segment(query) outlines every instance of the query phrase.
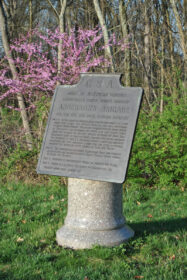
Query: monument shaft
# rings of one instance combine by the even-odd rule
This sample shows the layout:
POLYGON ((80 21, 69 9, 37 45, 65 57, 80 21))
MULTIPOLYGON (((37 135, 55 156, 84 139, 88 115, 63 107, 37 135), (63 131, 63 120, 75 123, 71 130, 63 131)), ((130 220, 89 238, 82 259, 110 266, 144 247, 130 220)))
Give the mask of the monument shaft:
POLYGON ((118 184, 107 182, 68 178, 68 213, 63 227, 57 231, 57 241, 59 245, 76 249, 90 248, 94 245, 113 246, 118 245, 124 242, 134 235, 134 232, 125 223, 125 219, 122 212, 122 184, 118 184))

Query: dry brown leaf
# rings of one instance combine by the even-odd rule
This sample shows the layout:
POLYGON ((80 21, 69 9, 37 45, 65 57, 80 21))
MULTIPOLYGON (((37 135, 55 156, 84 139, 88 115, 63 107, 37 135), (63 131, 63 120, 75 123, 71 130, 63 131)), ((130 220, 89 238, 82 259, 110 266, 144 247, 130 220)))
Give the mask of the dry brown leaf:
POLYGON ((176 258, 175 255, 171 255, 173 256, 170 256, 170 260, 174 260, 176 258))
POLYGON ((154 217, 150 214, 146 215, 150 218, 152 218, 154 217))
POLYGON ((22 220, 22 223, 25 224, 26 224, 26 220, 22 220))
POLYGON ((43 239, 39 241, 41 242, 42 243, 43 243, 47 240, 43 239))
POLYGON ((17 242, 23 242, 25 240, 23 238, 19 237, 18 236, 17 242))
POLYGON ((143 279, 145 277, 143 276, 136 276, 133 278, 138 279, 143 279))
POLYGON ((136 202, 138 206, 139 205, 142 204, 138 201, 136 202))
POLYGON ((54 199, 54 195, 51 195, 49 199, 52 200, 54 199))

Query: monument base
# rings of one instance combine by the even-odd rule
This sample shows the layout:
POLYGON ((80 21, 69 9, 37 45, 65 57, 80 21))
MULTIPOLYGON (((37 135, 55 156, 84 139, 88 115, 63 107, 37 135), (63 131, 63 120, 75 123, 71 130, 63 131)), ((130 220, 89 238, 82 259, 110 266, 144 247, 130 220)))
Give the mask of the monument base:
POLYGON ((72 228, 65 225, 57 231, 57 243, 61 246, 67 248, 80 249, 84 249, 93 247, 94 245, 98 245, 110 247, 120 245, 120 244, 125 242, 130 238, 134 236, 134 232, 129 226, 125 225, 122 227, 117 229, 102 231, 87 230, 83 229, 72 228))
POLYGON ((126 241, 131 237, 133 237, 134 233, 132 229, 126 225, 125 217, 123 216, 122 197, 123 190, 121 184, 107 182, 93 181, 81 179, 68 178, 68 212, 65 221, 64 226, 57 231, 57 243, 61 246, 76 249, 81 249, 90 248, 94 245, 109 246, 109 247, 118 245, 126 241))

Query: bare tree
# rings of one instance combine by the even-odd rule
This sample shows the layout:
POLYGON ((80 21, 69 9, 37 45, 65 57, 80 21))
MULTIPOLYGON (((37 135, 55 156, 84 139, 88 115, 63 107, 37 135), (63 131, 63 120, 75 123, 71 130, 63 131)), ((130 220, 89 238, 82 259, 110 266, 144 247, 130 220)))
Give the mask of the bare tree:
MULTIPOLYGON (((187 65, 187 56, 186 39, 185 35, 187 31, 186 29, 185 31, 186 23, 185 24, 184 31, 180 18, 179 13, 177 9, 176 2, 176 0, 170 0, 171 5, 173 10, 174 16, 175 14, 176 23, 180 38, 180 45, 183 53, 184 59, 184 65, 185 79, 186 79, 187 65)), ((186 13, 186 6, 184 6, 184 13, 186 13)), ((186 80, 184 82, 184 86, 186 89, 186 80)), ((185 2, 187 1, 184 1, 184 5, 187 5, 185 2)), ((184 19, 186 16, 187 15, 184 15, 184 19)))
MULTIPOLYGON (((11 53, 6 30, 5 18, 3 9, 2 4, 0 1, 0 27, 2 38, 3 45, 8 61, 11 71, 12 75, 14 80, 18 79, 17 74, 17 70, 13 61, 13 58, 11 53)), ((33 143, 32 136, 29 124, 28 115, 27 117, 26 109, 24 101, 24 99, 21 93, 17 93, 17 98, 19 107, 21 111, 21 116, 25 133, 27 145, 29 150, 32 150, 33 146, 33 143)))
POLYGON ((32 30, 33 23, 32 22, 33 18, 32 9, 32 0, 29 0, 29 29, 32 30))
MULTIPOLYGON (((127 14, 125 5, 123 0, 119 0, 119 15, 122 32, 123 36, 125 38, 127 45, 129 42, 129 35, 127 19, 127 14)), ((125 84, 126 86, 130 86, 131 85, 131 81, 130 64, 130 49, 128 48, 127 47, 125 51, 124 68, 125 84)))
MULTIPOLYGON (((55 15, 58 20, 60 33, 64 33, 65 32, 64 21, 64 17, 67 4, 67 0, 60 0, 61 9, 59 14, 57 10, 50 0, 47 0, 47 1, 52 9, 55 15)), ((62 39, 59 39, 58 46, 58 75, 59 75, 61 71, 62 61, 61 56, 62 58, 62 39)), ((56 83, 59 84, 59 83, 60 82, 56 83)))
POLYGON ((150 20, 149 13, 149 4, 147 0, 146 0, 144 6, 144 17, 145 21, 144 30, 144 62, 145 68, 144 79, 144 83, 146 98, 149 104, 150 94, 150 85, 149 81, 150 77, 150 25, 149 18, 150 20))
POLYGON ((107 27, 103 16, 102 13, 98 0, 93 0, 93 2, 95 9, 97 15, 102 29, 104 39, 105 47, 105 51, 106 57, 110 60, 111 64, 111 69, 114 73, 114 64, 112 58, 111 50, 109 44, 109 39, 107 27))
POLYGON ((170 0, 171 5, 175 16, 176 22, 176 23, 178 30, 180 38, 181 48, 183 52, 185 62, 187 59, 186 42, 185 38, 185 34, 183 30, 182 24, 181 23, 179 14, 177 10, 176 3, 176 1, 174 0, 170 0))

